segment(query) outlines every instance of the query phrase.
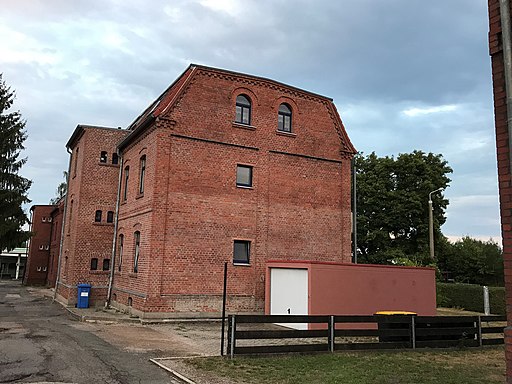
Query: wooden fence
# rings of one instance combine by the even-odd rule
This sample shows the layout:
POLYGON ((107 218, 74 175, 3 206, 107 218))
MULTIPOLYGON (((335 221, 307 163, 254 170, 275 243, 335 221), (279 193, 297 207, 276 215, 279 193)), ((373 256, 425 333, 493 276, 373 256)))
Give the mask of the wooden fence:
POLYGON ((341 350, 390 349, 440 348, 461 346, 468 347, 477 347, 487 345, 504 344, 503 330, 504 325, 499 323, 506 321, 506 316, 413 316, 409 315, 341 316, 257 315, 230 315, 228 319, 227 352, 232 358, 236 355, 245 354, 304 352, 332 352, 341 350), (287 328, 277 324, 309 324, 312 329, 300 330, 287 328))

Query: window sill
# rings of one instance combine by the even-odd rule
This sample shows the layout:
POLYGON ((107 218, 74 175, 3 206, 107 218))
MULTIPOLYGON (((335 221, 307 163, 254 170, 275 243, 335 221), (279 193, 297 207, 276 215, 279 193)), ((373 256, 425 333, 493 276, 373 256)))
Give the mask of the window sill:
POLYGON ((122 201, 121 200, 120 205, 125 205, 127 203, 127 199, 122 201))
POLYGON ((237 262, 233 262, 233 266, 251 267, 251 264, 237 262))
POLYGON ((114 223, 100 222, 94 222, 91 224, 98 226, 114 226, 114 223))
POLYGON ((255 188, 252 186, 236 185, 236 187, 242 189, 247 189, 252 190, 255 188))
POLYGON ((144 197, 144 193, 141 193, 139 194, 134 198, 139 199, 144 197))
POLYGON ((133 272, 129 272, 128 275, 128 276, 132 278, 136 278, 138 277, 138 273, 133 272))
POLYGON ((295 133, 291 132, 281 131, 277 130, 276 133, 277 134, 283 136, 291 137, 295 138, 297 135, 295 133))
POLYGON ((113 164, 109 163, 99 162, 98 165, 103 166, 113 167, 118 168, 119 166, 119 164, 113 164))
POLYGON ((256 130, 256 127, 254 126, 241 123, 236 122, 232 122, 232 126, 236 128, 239 128, 249 130, 256 130))
POLYGON ((111 272, 107 270, 108 271, 98 270, 90 270, 90 274, 99 275, 107 275, 111 272))

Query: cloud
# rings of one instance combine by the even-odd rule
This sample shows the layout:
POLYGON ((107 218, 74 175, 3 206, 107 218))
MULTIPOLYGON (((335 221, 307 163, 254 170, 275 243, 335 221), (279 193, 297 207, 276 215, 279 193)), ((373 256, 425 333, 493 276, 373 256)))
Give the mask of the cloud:
POLYGON ((448 194, 454 203, 448 208, 449 218, 443 229, 452 234, 495 235, 499 230, 496 201, 484 206, 476 204, 477 215, 468 218, 457 199, 467 195, 497 195, 491 81, 487 42, 488 19, 485 1, 455 0, 435 3, 401 0, 294 1, 174 0, 156 0, 149 6, 135 0, 18 0, 4 3, 0 17, 0 67, 5 79, 18 93, 16 105, 27 120, 27 164, 23 171, 35 180, 30 193, 35 202, 46 202, 53 194, 68 160, 64 145, 78 123, 125 127, 192 62, 268 77, 334 98, 350 137, 359 151, 388 155, 420 149, 426 152, 442 153, 454 170, 448 194))
POLYGON ((453 105, 442 105, 444 106, 439 106, 420 108, 410 108, 403 111, 403 114, 410 117, 414 117, 420 115, 427 115, 444 112, 449 112, 457 110, 457 106, 453 105))

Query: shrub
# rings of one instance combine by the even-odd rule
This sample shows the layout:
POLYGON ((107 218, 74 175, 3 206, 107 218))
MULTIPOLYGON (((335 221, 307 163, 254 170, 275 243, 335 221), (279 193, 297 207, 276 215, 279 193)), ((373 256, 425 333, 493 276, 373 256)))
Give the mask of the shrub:
MULTIPOLYGON (((438 306, 443 307, 461 308, 469 311, 482 312, 484 311, 483 286, 472 284, 450 283, 437 283, 436 297, 438 306)), ((503 315, 506 313, 505 297, 505 289, 502 287, 489 287, 489 291, 490 309, 492 314, 503 315)))

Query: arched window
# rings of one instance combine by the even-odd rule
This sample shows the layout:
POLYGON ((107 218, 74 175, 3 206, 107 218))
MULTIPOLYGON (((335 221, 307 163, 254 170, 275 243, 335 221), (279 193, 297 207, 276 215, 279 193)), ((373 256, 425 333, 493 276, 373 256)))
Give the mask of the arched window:
POLYGON ((100 156, 100 163, 107 163, 107 152, 105 151, 101 151, 100 156))
POLYGON ((102 211, 100 210, 96 210, 95 215, 95 222, 101 222, 102 220, 102 211))
POLYGON ((236 115, 235 122, 243 124, 250 125, 251 121, 251 101, 247 96, 243 95, 239 95, 236 99, 236 115))
POLYGON ((98 266, 98 260, 97 258, 93 258, 91 259, 90 268, 92 270, 97 270, 98 266))
POLYGON ((139 194, 143 194, 144 192, 145 168, 146 170, 146 155, 143 155, 140 159, 140 166, 139 185, 139 194))
POLYGON ((119 236, 119 240, 118 259, 118 270, 121 271, 122 265, 123 252, 124 244, 124 236, 125 235, 121 234, 119 236))
POLYGON ((114 212, 112 211, 108 211, 107 214, 106 222, 109 223, 113 223, 114 219, 114 212))
POLYGON ((280 105, 278 113, 278 131, 286 132, 290 132, 292 131, 291 127, 292 123, 292 113, 291 109, 288 105, 284 103, 280 105))
POLYGON ((103 261, 102 270, 104 271, 108 271, 110 268, 110 259, 104 259, 103 261))
POLYGON ((140 252, 140 232, 138 231, 137 230, 134 234, 134 242, 135 244, 134 257, 133 272, 137 273, 138 271, 138 267, 140 252))
POLYGON ((112 164, 114 164, 114 165, 118 164, 118 160, 119 160, 118 154, 114 152, 112 155, 112 164))
POLYGON ((127 195, 129 176, 129 166, 126 166, 124 170, 124 183, 123 200, 126 201, 127 199, 127 195))

